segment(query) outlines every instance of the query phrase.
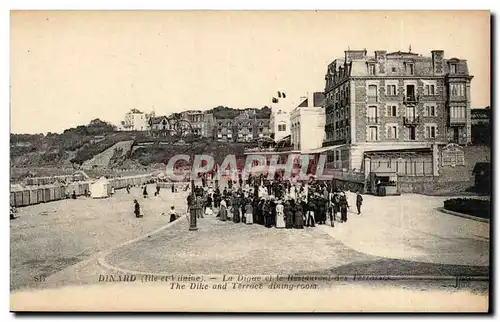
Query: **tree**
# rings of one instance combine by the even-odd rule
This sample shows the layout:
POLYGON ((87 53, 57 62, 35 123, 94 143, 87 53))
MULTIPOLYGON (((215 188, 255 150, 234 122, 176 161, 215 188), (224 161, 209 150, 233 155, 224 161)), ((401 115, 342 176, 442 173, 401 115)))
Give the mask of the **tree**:
POLYGON ((88 134, 103 134, 112 132, 116 131, 116 126, 112 125, 112 124, 105 121, 103 121, 98 118, 92 120, 87 127, 87 130, 88 134))

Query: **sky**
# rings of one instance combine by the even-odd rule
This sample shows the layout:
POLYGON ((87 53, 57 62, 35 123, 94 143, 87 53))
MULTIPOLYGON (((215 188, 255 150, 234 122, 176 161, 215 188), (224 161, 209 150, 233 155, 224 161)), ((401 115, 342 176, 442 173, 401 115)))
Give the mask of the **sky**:
POLYGON ((260 107, 270 104, 270 99, 280 91, 287 93, 288 106, 309 92, 323 91, 327 65, 336 58, 343 57, 345 49, 365 49, 373 55, 374 50, 407 51, 410 44, 412 52, 427 55, 434 49, 444 50, 445 58, 467 59, 470 74, 474 76, 471 87, 472 108, 481 108, 490 105, 490 15, 486 11, 256 11, 12 11, 11 16, 10 45, 11 133, 32 133, 61 132, 65 129, 86 124, 96 117, 117 124, 131 108, 163 115, 190 109, 209 109, 219 105, 235 108, 260 107))

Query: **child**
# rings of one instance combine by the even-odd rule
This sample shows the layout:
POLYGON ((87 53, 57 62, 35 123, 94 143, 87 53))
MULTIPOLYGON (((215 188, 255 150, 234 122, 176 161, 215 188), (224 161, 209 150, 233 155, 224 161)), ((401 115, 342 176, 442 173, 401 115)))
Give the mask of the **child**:
POLYGON ((359 191, 357 191, 356 202, 357 209, 358 213, 358 215, 361 214, 361 208, 363 200, 363 199, 359 191))
POLYGON ((172 222, 176 220, 177 218, 175 210, 175 207, 173 206, 171 206, 170 215, 170 222, 172 222))

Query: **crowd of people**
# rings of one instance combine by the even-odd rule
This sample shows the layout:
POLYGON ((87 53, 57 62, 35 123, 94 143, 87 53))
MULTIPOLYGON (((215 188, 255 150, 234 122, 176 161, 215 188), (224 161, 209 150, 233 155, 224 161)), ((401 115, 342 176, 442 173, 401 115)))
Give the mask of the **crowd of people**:
MULTIPOLYGON (((334 189, 329 182, 320 182, 312 180, 306 183, 300 183, 282 180, 278 178, 272 181, 266 179, 262 177, 251 177, 244 183, 240 176, 240 182, 228 181, 228 186, 222 189, 208 185, 206 181, 202 181, 202 186, 196 186, 187 199, 189 209, 193 210, 198 218, 203 218, 204 215, 215 215, 222 221, 233 221, 234 223, 259 224, 269 228, 301 228, 327 224, 334 226, 338 217, 343 222, 347 222, 349 205, 346 192, 339 189, 334 189)), ((356 203, 357 213, 360 215, 363 198, 358 191, 356 197, 356 203)))

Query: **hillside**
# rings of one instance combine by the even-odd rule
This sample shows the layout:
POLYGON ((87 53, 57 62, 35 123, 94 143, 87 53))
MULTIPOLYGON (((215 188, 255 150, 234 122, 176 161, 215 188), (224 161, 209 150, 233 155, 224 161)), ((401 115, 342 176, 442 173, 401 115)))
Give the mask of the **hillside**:
POLYGON ((135 146, 129 159, 143 165, 159 164, 160 163, 167 164, 171 157, 175 155, 185 154, 190 156, 203 154, 210 155, 214 157, 215 162, 222 163, 226 155, 235 155, 237 159, 242 157, 244 153, 245 143, 221 142, 206 140, 201 140, 197 142, 182 144, 171 144, 167 146, 165 145, 158 144, 146 146, 135 146))
POLYGON ((82 167, 85 169, 92 168, 96 166, 99 167, 106 167, 110 165, 110 161, 114 158, 117 158, 129 152, 134 142, 132 139, 127 141, 121 141, 108 148, 102 152, 94 156, 90 159, 83 162, 82 167))
MULTIPOLYGON (((77 130, 66 131, 62 134, 34 135, 11 135, 11 168, 21 168, 20 175, 26 175, 26 169, 34 171, 41 168, 48 169, 53 168, 62 170, 82 168, 87 170, 104 168, 124 170, 135 169, 156 168, 167 163, 170 158, 177 154, 206 154, 213 155, 217 162, 221 163, 227 154, 233 154, 239 157, 243 156, 245 143, 236 143, 216 142, 209 139, 196 137, 187 137, 182 141, 172 138, 155 139, 148 137, 146 133, 136 132, 111 132, 95 135, 81 128, 77 130)), ((11 175, 20 171, 11 171, 11 175)))

